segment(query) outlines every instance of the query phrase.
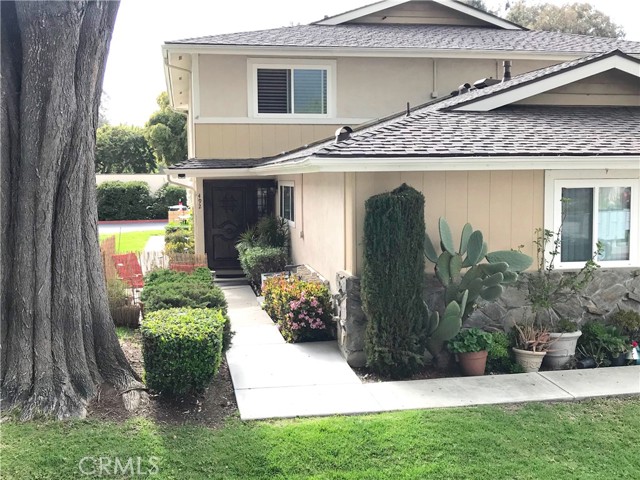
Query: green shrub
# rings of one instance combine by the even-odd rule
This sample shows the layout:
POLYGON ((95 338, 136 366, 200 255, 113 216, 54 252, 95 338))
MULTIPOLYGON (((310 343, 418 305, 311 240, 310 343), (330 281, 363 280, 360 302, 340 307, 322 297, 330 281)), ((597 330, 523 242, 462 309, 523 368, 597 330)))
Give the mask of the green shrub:
POLYGON ((99 220, 129 220, 148 219, 152 210, 153 200, 148 185, 144 182, 136 181, 130 182, 114 181, 110 181, 99 184, 97 188, 97 193, 98 215, 99 220))
POLYGON ((621 332, 628 336, 631 340, 640 339, 640 313, 630 310, 619 310, 611 318, 610 322, 621 330, 621 332))
POLYGON ((227 305, 224 294, 220 288, 213 284, 209 271, 204 268, 199 268, 192 274, 161 269, 150 272, 145 278, 145 286, 141 295, 141 299, 147 312, 151 312, 163 309, 178 307, 207 308, 219 308, 226 314, 227 305))
POLYGON ((255 246, 272 247, 277 247, 282 249, 286 252, 289 252, 289 230, 287 220, 273 216, 265 216, 259 220, 255 227, 255 246))
POLYGON ((170 223, 165 228, 165 253, 169 254, 174 253, 186 253, 191 254, 195 253, 195 242, 192 221, 192 219, 183 223, 170 223))
POLYGON ((424 197, 420 192, 404 184, 396 190, 369 198, 365 205, 363 268, 361 287, 363 308, 368 319, 365 344, 368 365, 377 373, 394 378, 408 377, 421 367, 425 347, 425 322, 427 318, 427 310, 422 298, 424 282, 424 258, 423 254, 425 230, 424 217, 424 197))
POLYGON ((288 277, 278 275, 266 279, 263 286, 264 304, 264 309, 278 325, 283 338, 288 342, 295 343, 299 342, 327 340, 333 338, 331 295, 327 286, 318 282, 307 282, 294 277, 288 277))
POLYGON ((240 264, 245 274, 257 287, 261 287, 261 274, 266 273, 283 271, 288 262, 288 255, 281 248, 273 247, 261 247, 257 247, 247 248, 240 256, 240 264))
POLYGON ((612 357, 616 357, 627 350, 629 346, 629 339, 616 326, 610 325, 605 325, 597 321, 590 321, 581 326, 582 335, 578 338, 577 349, 578 355, 582 358, 593 358, 597 366, 610 366, 612 357))
POLYGON ((222 311, 215 309, 202 309, 178 308, 157 311, 148 314, 141 328, 143 356, 145 369, 145 379, 148 387, 155 391, 170 395, 181 395, 203 392, 219 370, 222 355, 224 316, 222 311))
POLYGON ((186 193, 186 189, 172 184, 165 183, 161 188, 156 191, 153 197, 153 207, 150 214, 150 218, 157 219, 167 219, 168 214, 168 210, 170 206, 178 205, 181 200, 184 206, 187 204, 186 193))
POLYGON ((506 374, 509 373, 521 373, 524 371, 522 367, 513 360, 510 347, 515 343, 505 332, 496 331, 491 333, 493 340, 492 344, 488 351, 486 371, 490 373, 506 374))
POLYGON ((493 336, 489 333, 477 328, 463 329, 454 337, 448 341, 447 346, 450 352, 455 353, 469 353, 489 350, 493 343, 493 336))

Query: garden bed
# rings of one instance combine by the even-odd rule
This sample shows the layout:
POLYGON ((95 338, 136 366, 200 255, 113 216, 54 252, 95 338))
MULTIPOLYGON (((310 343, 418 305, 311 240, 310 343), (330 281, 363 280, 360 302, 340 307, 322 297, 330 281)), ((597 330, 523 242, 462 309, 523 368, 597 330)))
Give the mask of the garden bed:
MULTIPOLYGON (((136 417, 142 417, 152 420, 157 423, 169 425, 195 424, 216 428, 224 426, 227 418, 237 416, 238 411, 231 376, 224 358, 218 374, 203 395, 192 395, 179 399, 166 399, 152 394, 143 400, 139 408, 133 412, 129 412, 124 409, 121 397, 113 388, 107 385, 103 386, 97 399, 91 404, 87 415, 89 419, 109 420, 119 422, 136 417)), ((120 330, 120 342, 127 358, 133 368, 140 376, 143 372, 143 366, 141 346, 141 336, 137 330, 126 332, 120 330)))

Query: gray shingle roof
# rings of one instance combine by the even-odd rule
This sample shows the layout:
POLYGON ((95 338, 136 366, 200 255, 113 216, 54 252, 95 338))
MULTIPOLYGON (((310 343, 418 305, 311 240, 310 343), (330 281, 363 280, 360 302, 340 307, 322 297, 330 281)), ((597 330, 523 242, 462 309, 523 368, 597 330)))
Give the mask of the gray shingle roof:
POLYGON ((372 128, 355 135, 349 140, 338 143, 329 142, 315 152, 316 157, 418 157, 503 156, 640 155, 640 107, 554 107, 510 106, 487 112, 468 112, 444 111, 429 107, 409 117, 402 118, 378 128, 372 128))
POLYGON ((192 158, 173 165, 168 168, 170 170, 195 169, 222 169, 249 168, 254 167, 264 162, 264 159, 202 159, 192 158))
POLYGON ((640 53, 640 42, 545 31, 504 30, 493 28, 431 25, 408 25, 349 24, 336 26, 320 25, 302 25, 265 30, 217 35, 165 42, 169 44, 188 44, 230 46, 316 47, 391 48, 402 48, 472 50, 558 52, 593 53, 619 49, 628 53, 640 53))
POLYGON ((506 91, 532 83, 544 77, 550 77, 605 58, 615 56, 626 58, 637 63, 640 72, 640 60, 625 54, 619 50, 615 50, 605 53, 600 53, 561 63, 522 74, 514 77, 510 80, 481 89, 474 89, 462 95, 457 96, 438 104, 438 109, 448 109, 470 103, 478 99, 485 98, 506 91))

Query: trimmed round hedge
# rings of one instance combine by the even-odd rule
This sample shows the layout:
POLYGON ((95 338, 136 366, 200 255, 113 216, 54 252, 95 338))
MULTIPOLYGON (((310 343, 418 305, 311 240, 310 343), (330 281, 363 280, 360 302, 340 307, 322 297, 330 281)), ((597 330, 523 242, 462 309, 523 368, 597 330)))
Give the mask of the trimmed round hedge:
POLYGON ((141 328, 146 383, 149 388, 160 393, 177 396, 204 391, 217 373, 221 362, 225 319, 223 312, 219 309, 174 308, 148 313, 141 328))

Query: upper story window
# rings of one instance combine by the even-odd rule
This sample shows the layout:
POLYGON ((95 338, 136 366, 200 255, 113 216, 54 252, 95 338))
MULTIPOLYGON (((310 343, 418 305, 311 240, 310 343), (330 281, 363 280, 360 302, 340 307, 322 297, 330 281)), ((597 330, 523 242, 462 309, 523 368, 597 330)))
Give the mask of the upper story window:
MULTIPOLYGON (((595 259, 602 267, 633 266, 638 265, 639 247, 639 182, 638 178, 575 178, 575 171, 574 178, 557 178, 552 180, 553 192, 547 192, 547 202, 553 201, 550 207, 553 211, 553 230, 557 231, 561 223, 563 225, 561 237, 559 266, 567 268, 580 268, 596 251, 598 242, 602 247, 601 254, 595 259)), ((592 176, 584 173, 583 177, 592 176)))
POLYGON ((286 64, 280 59, 261 59, 259 60, 249 60, 250 72, 250 116, 261 117, 281 118, 290 116, 312 118, 329 117, 333 116, 334 93, 332 84, 334 80, 334 61, 298 60, 294 63, 286 64))

